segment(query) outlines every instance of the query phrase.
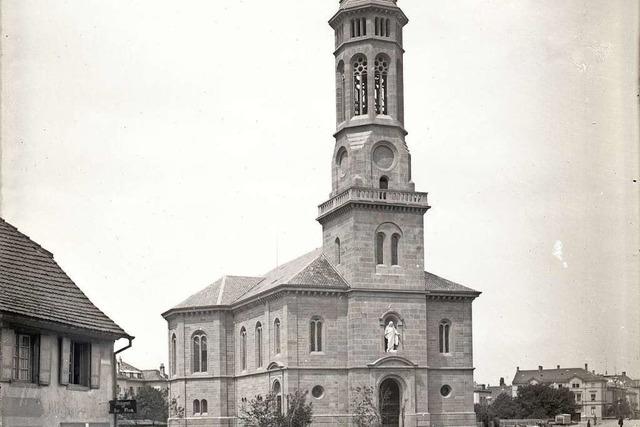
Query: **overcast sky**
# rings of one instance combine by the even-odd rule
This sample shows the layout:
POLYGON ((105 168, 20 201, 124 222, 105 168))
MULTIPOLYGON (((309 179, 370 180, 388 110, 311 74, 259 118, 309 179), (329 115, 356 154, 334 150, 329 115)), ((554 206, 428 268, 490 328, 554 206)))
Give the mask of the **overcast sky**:
MULTIPOLYGON (((152 368, 167 360, 166 324, 160 314, 224 274, 258 275, 321 244, 321 226, 313 219, 330 190, 330 163, 335 129, 333 35, 327 21, 337 9, 338 1, 284 0, 191 1, 7 0, 2 2, 2 216, 55 254, 55 259, 97 305, 137 339, 122 357, 139 368, 152 368)), ((638 209, 637 8, 636 0, 401 0, 399 4, 411 20, 405 31, 406 124, 416 189, 429 192, 432 208, 425 216, 426 269, 483 292, 474 304, 475 381, 496 383, 501 375, 511 381, 516 367, 584 366, 609 372, 625 370, 640 378, 640 301, 638 209)))

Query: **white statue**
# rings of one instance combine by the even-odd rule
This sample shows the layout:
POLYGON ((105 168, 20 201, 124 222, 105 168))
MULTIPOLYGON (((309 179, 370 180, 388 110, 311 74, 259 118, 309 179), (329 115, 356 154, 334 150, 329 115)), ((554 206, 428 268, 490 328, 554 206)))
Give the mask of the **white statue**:
POLYGON ((387 346, 386 348, 386 352, 396 352, 399 345, 399 333, 397 329, 394 325, 393 321, 389 321, 389 322, 385 329, 385 334, 384 334, 387 346))

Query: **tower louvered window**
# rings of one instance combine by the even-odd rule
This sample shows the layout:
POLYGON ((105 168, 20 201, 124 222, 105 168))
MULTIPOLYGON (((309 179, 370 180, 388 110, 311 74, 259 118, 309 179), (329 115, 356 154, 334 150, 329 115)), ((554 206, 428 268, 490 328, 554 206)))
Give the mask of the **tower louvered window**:
POLYGON ((388 83, 389 59, 383 55, 378 55, 375 60, 374 66, 375 90, 375 106, 376 114, 388 114, 388 83))
POLYGON ((354 115, 358 116, 361 115, 365 115, 368 113, 367 98, 367 58, 363 55, 358 55, 353 62, 353 79, 354 101, 354 115))

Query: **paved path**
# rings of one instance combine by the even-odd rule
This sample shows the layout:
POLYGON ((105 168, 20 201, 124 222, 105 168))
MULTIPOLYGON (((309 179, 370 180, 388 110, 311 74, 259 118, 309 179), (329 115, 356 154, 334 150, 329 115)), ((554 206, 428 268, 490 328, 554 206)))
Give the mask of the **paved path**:
MULTIPOLYGON (((598 420, 598 423, 596 427, 618 427, 618 420, 603 420, 605 421, 598 420)), ((625 419, 623 427, 640 427, 640 420, 631 420, 625 419)), ((586 421, 580 422, 580 427, 586 426, 586 421)), ((593 426, 593 422, 591 425, 593 426)))

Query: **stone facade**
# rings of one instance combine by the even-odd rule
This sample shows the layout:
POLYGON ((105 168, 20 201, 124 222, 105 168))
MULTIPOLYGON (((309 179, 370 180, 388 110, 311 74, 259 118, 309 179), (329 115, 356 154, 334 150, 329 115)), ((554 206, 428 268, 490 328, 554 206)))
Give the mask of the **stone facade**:
POLYGON ((226 276, 163 314, 168 323, 170 397, 186 410, 183 419, 175 412, 168 422, 172 426, 238 425, 242 399, 273 392, 280 396, 285 410, 287 394, 297 390, 310 391, 309 399, 313 402, 314 425, 351 425, 355 387, 372 386, 386 426, 475 426, 473 394, 472 302, 480 293, 424 271, 424 215, 430 207, 425 193, 416 192, 411 177, 411 159, 404 131, 402 29, 408 20, 393 0, 343 0, 330 23, 336 34, 336 103, 337 121, 336 144, 331 162, 332 184, 331 198, 319 206, 318 222, 322 225, 323 246, 259 277, 226 276))

